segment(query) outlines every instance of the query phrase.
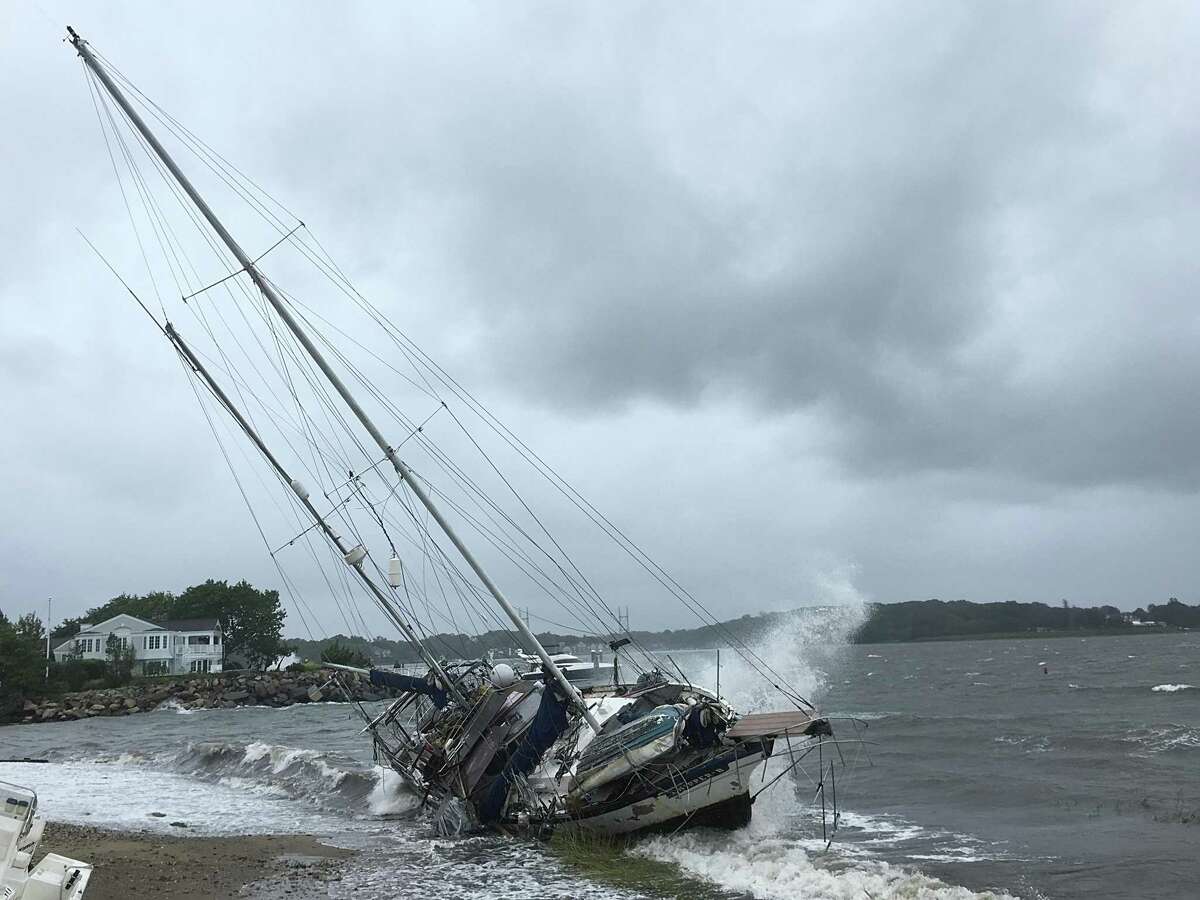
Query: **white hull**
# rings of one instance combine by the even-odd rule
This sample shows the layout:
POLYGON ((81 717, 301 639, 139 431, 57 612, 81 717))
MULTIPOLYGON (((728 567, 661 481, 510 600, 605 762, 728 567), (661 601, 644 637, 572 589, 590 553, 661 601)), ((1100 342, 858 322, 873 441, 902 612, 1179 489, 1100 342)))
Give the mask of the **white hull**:
POLYGON ((27 788, 0 782, 0 900, 80 900, 83 896, 92 873, 92 865, 52 853, 46 854, 36 866, 32 864, 44 831, 44 821, 38 813, 36 793, 27 788))
POLYGON ((613 834, 624 834, 661 825, 701 814, 707 808, 732 801, 748 792, 752 776, 766 760, 763 754, 759 752, 738 760, 737 765, 690 784, 645 798, 605 813, 584 818, 571 818, 572 823, 588 830, 613 834))

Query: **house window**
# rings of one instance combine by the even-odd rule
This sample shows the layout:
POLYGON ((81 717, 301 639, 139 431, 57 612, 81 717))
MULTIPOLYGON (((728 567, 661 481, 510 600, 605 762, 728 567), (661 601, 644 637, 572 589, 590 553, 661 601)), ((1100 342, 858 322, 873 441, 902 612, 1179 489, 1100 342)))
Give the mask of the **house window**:
POLYGON ((210 660, 206 659, 200 659, 198 660, 192 660, 190 664, 190 672, 195 673, 206 673, 210 671, 210 660))
POLYGON ((213 638, 213 644, 215 645, 219 645, 221 641, 221 639, 220 635, 214 635, 213 638))
POLYGON ((210 635, 194 635, 187 638, 187 643, 190 645, 206 645, 210 644, 210 635))

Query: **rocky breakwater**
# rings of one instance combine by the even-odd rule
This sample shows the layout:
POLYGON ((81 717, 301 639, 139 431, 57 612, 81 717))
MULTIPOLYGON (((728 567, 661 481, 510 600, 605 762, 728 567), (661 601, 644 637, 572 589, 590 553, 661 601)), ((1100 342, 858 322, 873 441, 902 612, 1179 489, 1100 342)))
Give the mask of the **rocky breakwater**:
POLYGON ((94 717, 127 715, 156 709, 168 703, 182 709, 225 709, 252 705, 278 707, 301 703, 353 700, 363 702, 385 699, 395 695, 389 689, 372 686, 367 679, 351 673, 339 673, 336 681, 331 681, 329 672, 307 672, 228 673, 168 679, 138 679, 123 687, 82 691, 47 699, 25 701, 19 722, 30 723, 75 720, 94 717))

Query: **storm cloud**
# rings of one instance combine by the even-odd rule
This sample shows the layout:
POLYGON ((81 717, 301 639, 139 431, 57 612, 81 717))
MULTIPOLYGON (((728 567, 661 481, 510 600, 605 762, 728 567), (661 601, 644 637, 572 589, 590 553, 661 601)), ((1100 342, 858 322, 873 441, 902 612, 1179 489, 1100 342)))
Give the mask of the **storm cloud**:
MULTIPOLYGON (((71 22, 139 85, 311 223, 364 290, 510 422, 721 614, 818 602, 843 581, 882 601, 931 596, 1140 604, 1173 595, 1192 598, 1200 439, 1196 232, 1200 179, 1196 116, 1198 12, 1187 4, 1116 8, 1079 4, 691 5, 627 4, 573 6, 236 7, 158 10, 95 7, 71 22)), ((33 7, 11 12, 3 43, 5 212, 0 228, 0 410, 4 417, 0 607, 21 610, 52 592, 75 611, 121 591, 177 587, 205 577, 272 578, 172 360, 137 324, 73 230, 101 235, 127 272, 139 264, 76 61, 33 7)), ((668 625, 672 614, 646 608, 643 624, 668 625)))

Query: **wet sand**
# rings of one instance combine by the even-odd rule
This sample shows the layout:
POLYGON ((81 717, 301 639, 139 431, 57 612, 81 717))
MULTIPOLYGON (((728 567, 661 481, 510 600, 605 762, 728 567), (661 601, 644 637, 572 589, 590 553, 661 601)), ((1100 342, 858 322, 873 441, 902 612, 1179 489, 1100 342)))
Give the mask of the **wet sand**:
POLYGON ((89 900, 154 900, 159 897, 174 900, 230 900, 327 897, 329 882, 339 880, 344 862, 354 851, 330 847, 307 835, 259 835, 228 837, 196 837, 115 831, 49 822, 37 856, 51 851, 92 863, 96 867, 86 894, 89 900))

